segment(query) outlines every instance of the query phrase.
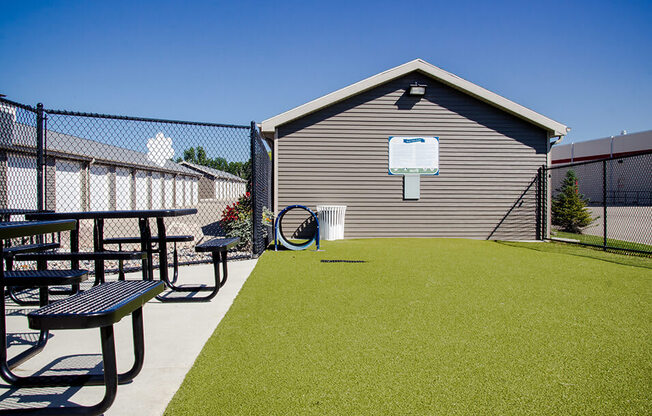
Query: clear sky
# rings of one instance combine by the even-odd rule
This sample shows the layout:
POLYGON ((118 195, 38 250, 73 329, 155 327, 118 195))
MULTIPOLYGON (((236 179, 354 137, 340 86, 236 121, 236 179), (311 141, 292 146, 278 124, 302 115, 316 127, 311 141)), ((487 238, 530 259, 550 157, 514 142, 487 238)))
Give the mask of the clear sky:
POLYGON ((0 1, 0 92, 14 100, 31 104, 41 101, 49 108, 105 113, 243 124, 260 121, 335 90, 418 57, 571 127, 570 142, 619 134, 624 129, 630 132, 652 129, 652 1, 476 1, 280 1, 176 1, 0 1))

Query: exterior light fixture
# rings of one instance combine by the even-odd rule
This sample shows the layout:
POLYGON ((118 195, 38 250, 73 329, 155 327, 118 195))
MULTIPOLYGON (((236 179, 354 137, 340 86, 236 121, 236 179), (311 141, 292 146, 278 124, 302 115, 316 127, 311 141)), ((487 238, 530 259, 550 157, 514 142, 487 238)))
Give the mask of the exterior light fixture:
POLYGON ((418 96, 420 97, 425 95, 426 89, 427 86, 415 82, 415 83, 410 84, 409 91, 408 89, 408 94, 411 96, 418 96))

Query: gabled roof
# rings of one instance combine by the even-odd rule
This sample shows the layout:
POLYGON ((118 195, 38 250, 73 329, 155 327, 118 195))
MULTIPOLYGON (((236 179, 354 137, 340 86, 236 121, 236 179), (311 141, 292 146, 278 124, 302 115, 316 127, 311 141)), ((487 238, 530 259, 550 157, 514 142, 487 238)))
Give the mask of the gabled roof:
POLYGON ((210 176, 214 179, 226 179, 237 182, 241 182, 246 183, 246 180, 236 175, 216 169, 210 167, 189 162, 185 161, 181 161, 180 164, 188 168, 195 170, 204 174, 210 176))
POLYGON ((341 101, 412 72, 417 71, 476 98, 538 126, 550 132, 552 136, 565 136, 570 129, 566 126, 470 82, 420 59, 416 59, 358 82, 326 95, 261 122, 261 128, 262 134, 269 138, 273 137, 274 132, 277 127, 292 121, 341 101))

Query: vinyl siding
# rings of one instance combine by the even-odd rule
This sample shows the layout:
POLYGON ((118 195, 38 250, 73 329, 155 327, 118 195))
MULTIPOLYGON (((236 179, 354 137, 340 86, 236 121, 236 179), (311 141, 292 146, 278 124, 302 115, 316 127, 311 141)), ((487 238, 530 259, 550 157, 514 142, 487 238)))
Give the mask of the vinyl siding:
MULTIPOLYGON (((536 176, 538 168, 546 163, 547 133, 539 128, 416 72, 279 127, 278 132, 278 209, 293 204, 304 204, 314 209, 317 204, 347 204, 345 238, 374 237, 450 237, 534 239, 536 230, 535 184, 523 195, 536 176), (421 200, 404 202, 402 176, 388 174, 388 136, 419 136, 439 136, 440 140, 440 176, 421 176, 421 200), (413 81, 428 84, 426 97, 415 99, 404 94, 406 87, 413 81)), ((291 214, 283 224, 287 235, 298 226, 305 216, 291 214)))

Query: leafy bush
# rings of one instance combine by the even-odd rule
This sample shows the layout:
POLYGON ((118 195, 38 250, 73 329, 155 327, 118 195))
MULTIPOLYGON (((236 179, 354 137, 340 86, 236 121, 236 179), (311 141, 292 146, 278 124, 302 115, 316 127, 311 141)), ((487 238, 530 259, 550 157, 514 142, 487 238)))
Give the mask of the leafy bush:
POLYGON ((252 214, 251 195, 248 191, 233 204, 228 206, 224 209, 220 223, 227 237, 240 237, 241 241, 237 248, 246 251, 251 250, 252 238, 252 214))
MULTIPOLYGON (((233 204, 228 206, 224 209, 220 223, 227 237, 239 237, 241 241, 237 248, 244 251, 248 251, 252 249, 253 232, 252 209, 252 199, 249 191, 242 196, 233 204)), ((273 221, 274 215, 267 207, 263 207, 263 216, 262 221, 263 225, 272 225, 273 221)), ((263 227, 263 237, 267 237, 267 227, 263 227)))
POLYGON ((567 171, 561 187, 557 189, 558 195, 553 198, 551 210, 552 212, 552 224, 560 226, 562 231, 577 233, 581 234, 581 230, 592 223, 596 218, 592 218, 589 211, 586 207, 588 201, 583 195, 579 193, 578 180, 577 176, 572 169, 567 171))

